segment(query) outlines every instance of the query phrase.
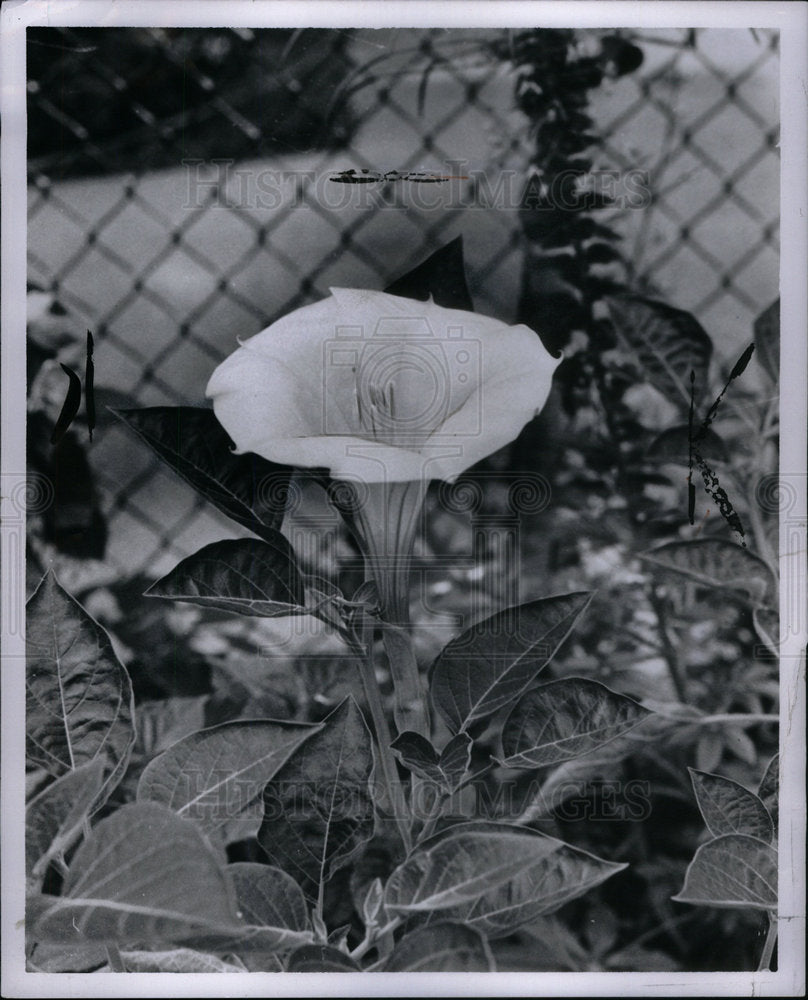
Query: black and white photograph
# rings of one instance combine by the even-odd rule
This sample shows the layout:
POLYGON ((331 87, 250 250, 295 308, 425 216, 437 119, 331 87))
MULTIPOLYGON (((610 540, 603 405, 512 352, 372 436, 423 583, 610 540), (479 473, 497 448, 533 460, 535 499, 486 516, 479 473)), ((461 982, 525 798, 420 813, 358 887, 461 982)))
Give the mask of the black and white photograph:
POLYGON ((8 3, 2 9, 3 996, 573 996, 804 995, 805 985, 806 300, 806 4, 748 3, 163 3, 87 0, 8 3))

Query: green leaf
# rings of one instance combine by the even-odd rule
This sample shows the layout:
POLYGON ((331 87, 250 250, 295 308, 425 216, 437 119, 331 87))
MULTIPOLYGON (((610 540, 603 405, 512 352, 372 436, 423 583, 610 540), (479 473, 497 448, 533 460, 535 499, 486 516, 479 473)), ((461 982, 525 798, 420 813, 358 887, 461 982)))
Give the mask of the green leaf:
POLYGON ((763 803, 771 818, 775 833, 777 832, 779 807, 779 752, 772 757, 767 766, 758 788, 757 794, 763 803))
POLYGON ((619 296, 606 299, 616 334, 626 349, 635 355, 648 382, 684 410, 690 410, 690 372, 695 371, 697 394, 706 387, 713 344, 710 337, 696 319, 689 313, 656 301, 634 296, 619 296))
POLYGON ((714 838, 727 834, 744 834, 770 843, 774 832, 771 818, 764 804, 758 796, 731 779, 689 768, 692 783, 698 806, 706 825, 714 838))
POLYGON ((307 944, 294 951, 290 957, 287 966, 287 971, 308 973, 317 972, 353 972, 360 971, 360 967, 346 954, 334 947, 323 944, 307 944))
POLYGON ((389 912, 402 914, 445 910, 444 918, 473 926, 488 936, 493 932, 509 933, 511 929, 578 896, 625 866, 603 861, 569 846, 559 840, 522 827, 490 822, 459 823, 425 841, 392 873, 386 887, 385 904, 389 912))
POLYGON ((777 853, 774 847, 756 838, 740 834, 729 834, 710 841, 699 847, 687 870, 684 886, 677 896, 672 897, 675 901, 729 908, 753 908, 777 910, 777 853))
POLYGON ((777 584, 771 571, 765 562, 741 546, 731 542, 720 540, 693 540, 665 544, 641 554, 640 558, 660 569, 684 576, 706 587, 735 590, 746 592, 754 602, 771 606, 776 604, 777 584))
POLYGON ((429 740, 416 732, 407 731, 400 734, 391 747, 408 770, 437 785, 448 794, 454 792, 461 783, 467 772, 471 753, 472 741, 466 733, 461 733, 451 739, 440 756, 429 740))
MULTIPOLYGON (((362 903, 361 910, 362 917, 366 926, 381 923, 380 918, 383 911, 383 904, 384 890, 381 878, 375 877, 369 884, 362 903)), ((360 907, 356 907, 358 911, 360 907)))
POLYGON ((154 407, 150 408, 111 411, 134 431, 169 467, 216 507, 235 521, 269 541, 282 524, 291 469, 270 462, 254 454, 234 455, 231 440, 210 409, 190 407, 154 407))
POLYGON ((206 931, 225 933, 238 931, 234 893, 217 855, 197 827, 156 803, 127 804, 100 822, 75 853, 62 893, 38 919, 32 931, 35 939, 61 943, 81 941, 136 942, 181 940, 206 931))
POLYGON ((723 757, 725 746, 725 733, 718 731, 712 731, 708 730, 699 737, 696 747, 696 760, 699 771, 712 772, 714 768, 718 767, 723 757))
POLYGON ((79 834, 93 803, 97 798, 104 781, 104 764, 97 758, 60 777, 32 799, 26 808, 25 825, 26 876, 35 880, 43 875, 50 860, 63 854, 79 834))
POLYGON ((453 732, 465 730, 472 721, 486 717, 520 696, 549 661, 572 629, 590 599, 588 593, 574 593, 543 599, 505 610, 477 624, 447 644, 432 664, 430 684, 433 702, 453 732))
POLYGON ((459 733, 446 744, 440 756, 440 768, 444 775, 449 792, 453 793, 458 789, 467 775, 471 757, 473 742, 467 733, 459 733))
POLYGON ((40 583, 26 606, 26 747, 28 763, 58 777, 98 759, 102 764, 106 775, 93 807, 99 808, 123 775, 135 741, 133 692, 128 673, 118 660, 106 633, 58 583, 50 571, 40 583))
POLYGON ((242 973, 246 970, 243 966, 225 962, 213 955, 185 948, 163 951, 122 951, 121 956, 127 972, 134 973, 242 973))
MULTIPOLYGON (((637 741, 628 734, 616 738, 601 748, 598 753, 572 759, 551 769, 536 792, 530 797, 518 822, 525 823, 552 817, 557 811, 581 819, 581 805, 590 799, 594 784, 619 781, 623 775, 622 761, 637 750, 637 741)), ((647 813, 647 797, 629 782, 625 789, 624 802, 634 820, 644 818, 647 813)))
POLYGON ((552 913, 571 901, 587 893, 627 866, 609 862, 566 845, 566 850, 550 857, 543 865, 534 866, 505 885, 488 893, 474 902, 441 912, 442 916, 476 929, 488 939, 492 940, 510 936, 514 931, 544 915, 552 913))
MULTIPOLYGON (((26 970, 33 972, 82 972, 91 971, 104 965, 107 960, 107 954, 103 945, 95 944, 80 944, 66 945, 42 943, 34 943, 27 952, 26 970)), ((26 914, 28 921, 31 915, 26 914)))
POLYGON ((436 251, 426 260, 385 288, 386 293, 426 302, 431 297, 437 305, 450 309, 473 311, 473 303, 466 283, 462 236, 454 239, 436 251))
POLYGON ((348 696, 322 723, 322 728, 295 751, 284 766, 267 785, 264 791, 264 816, 257 838, 271 862, 293 876, 310 896, 338 870, 351 862, 374 833, 374 812, 370 786, 374 763, 371 736, 361 712, 352 697, 348 696))
POLYGON ((443 787, 444 783, 444 775, 440 767, 440 757, 430 740, 418 733, 410 731, 405 731, 390 745, 405 768, 430 782, 443 787))
POLYGON ((270 542, 248 539, 219 541, 208 545, 182 561, 164 577, 157 581, 145 592, 145 596, 166 598, 250 616, 273 618, 310 613, 302 606, 305 599, 303 582, 296 567, 293 550, 284 536, 277 531, 270 542))
POLYGON ((311 942, 312 938, 307 905, 300 886, 282 870, 264 864, 245 862, 228 865, 226 871, 235 887, 239 916, 245 925, 237 934, 205 936, 192 939, 194 946, 200 950, 249 956, 259 953, 285 952, 311 942))
POLYGON ((485 939, 476 931, 463 925, 447 922, 442 922, 419 928, 405 936, 396 946, 382 969, 386 972, 495 972, 494 961, 485 939))
POLYGON ((779 382, 780 356, 780 300, 779 298, 758 316, 754 323, 754 336, 758 360, 766 373, 776 386, 779 382))
POLYGON ((266 785, 300 745, 320 730, 320 726, 273 720, 246 720, 221 724, 190 735, 176 743, 151 761, 143 771, 138 785, 137 798, 139 802, 157 802, 195 823, 208 835, 218 830, 227 840, 227 826, 257 804, 266 785))
POLYGON ((651 713, 632 699, 614 692, 600 683, 586 679, 573 677, 549 683, 528 691, 518 702, 503 726, 503 742, 504 758, 501 763, 506 766, 533 768, 559 764, 595 751, 642 723, 651 713))
POLYGON ((282 928, 288 930, 302 932, 310 930, 308 909, 304 895, 298 884, 287 873, 270 865, 246 862, 230 864, 227 869, 235 885, 239 912, 247 923, 254 926, 282 928))

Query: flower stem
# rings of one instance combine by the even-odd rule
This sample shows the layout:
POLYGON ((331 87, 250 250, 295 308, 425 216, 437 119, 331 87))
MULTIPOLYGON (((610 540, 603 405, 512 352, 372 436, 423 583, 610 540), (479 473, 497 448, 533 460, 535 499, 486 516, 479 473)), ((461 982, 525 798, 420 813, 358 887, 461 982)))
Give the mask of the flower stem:
POLYGON ((419 671, 410 635, 404 627, 382 622, 382 638, 387 655, 394 688, 394 716, 396 727, 399 733, 409 730, 429 738, 429 727, 426 715, 426 704, 421 687, 419 671))
POLYGON ((363 650, 357 649, 359 670, 365 696, 370 712, 375 732, 382 774, 388 795, 389 804, 406 851, 410 851, 412 844, 409 827, 409 812, 390 745, 393 741, 390 731, 375 674, 373 659, 372 624, 365 623, 362 629, 363 650))
POLYGON ((366 575, 375 582, 380 601, 384 644, 388 655, 393 684, 394 717, 398 731, 412 730, 428 736, 427 715, 416 658, 408 631, 410 567, 415 535, 428 484, 423 480, 407 482, 375 482, 364 484, 339 483, 341 491, 332 491, 332 498, 353 534, 365 559, 366 575))
POLYGON ((663 654, 678 701, 686 705, 688 698, 688 689, 686 672, 683 667, 668 632, 666 612, 664 598, 660 597, 653 582, 649 589, 649 601, 657 619, 663 654))

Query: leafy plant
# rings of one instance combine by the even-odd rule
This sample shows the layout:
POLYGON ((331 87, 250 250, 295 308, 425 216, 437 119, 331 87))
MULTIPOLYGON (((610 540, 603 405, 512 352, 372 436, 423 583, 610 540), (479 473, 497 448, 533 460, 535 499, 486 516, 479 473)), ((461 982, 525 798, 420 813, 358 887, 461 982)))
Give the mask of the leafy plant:
MULTIPOLYGON (((258 538, 216 542, 184 560, 148 591, 153 595, 253 617, 310 614, 336 628, 358 665, 362 686, 316 724, 251 718, 192 732, 153 757, 139 776, 136 802, 105 808, 110 792, 121 780, 134 739, 131 685, 104 632, 49 573, 28 604, 29 766, 54 778, 29 805, 30 961, 35 969, 49 949, 71 949, 93 965, 102 946, 110 968, 247 968, 300 970, 493 968, 489 944, 550 913, 620 873, 626 864, 601 858, 529 824, 457 812, 463 793, 485 777, 494 762, 476 767, 478 755, 488 756, 482 736, 498 713, 510 712, 504 738, 503 765, 529 769, 590 754, 642 723, 651 713, 600 684, 573 677, 536 688, 535 684, 586 611, 590 595, 575 593, 539 598, 495 614, 457 636, 436 656, 428 674, 430 701, 450 730, 400 731, 393 740, 377 673, 374 631, 381 630, 394 686, 414 655, 405 623, 385 621, 370 587, 350 600, 334 590, 325 595, 307 583, 279 526, 288 472, 250 455, 234 460, 227 438, 205 411, 165 408, 118 413, 155 451, 200 492, 258 538), (336 904, 332 893, 348 874, 356 888, 352 912, 336 904), (247 845, 253 860, 227 864, 227 853, 247 845)), ((426 701, 413 717, 429 719, 426 701)), ((433 273, 425 292, 440 285, 433 273)))
POLYGON ((712 838, 699 847, 687 870, 684 885, 675 900, 701 905, 744 909, 751 908, 764 910, 769 916, 770 925, 759 966, 762 971, 769 968, 777 934, 777 849, 775 836, 778 800, 778 779, 779 755, 775 755, 767 766, 756 793, 727 778, 691 769, 690 774, 698 806, 712 838))
MULTIPOLYGON (((776 505, 780 303, 763 310, 753 327, 754 342, 731 368, 720 360, 700 319, 623 280, 619 240, 598 214, 611 200, 592 186, 597 132, 587 97, 607 77, 634 71, 643 57, 625 33, 530 29, 514 33, 450 38, 409 51, 388 82, 421 66, 420 107, 434 70, 469 52, 509 62, 517 73, 516 102, 530 120, 531 168, 520 215, 527 247, 519 318, 565 355, 554 376, 559 392, 512 446, 426 497, 426 525, 412 564, 440 574, 428 610, 465 617, 451 642, 409 624, 407 545, 371 552, 367 534, 386 512, 379 500, 314 468, 301 489, 294 468, 234 449, 228 433, 210 409, 134 406, 108 397, 122 422, 198 494, 231 519, 242 537, 214 540, 149 586, 141 603, 142 580, 70 594, 47 572, 28 604, 26 869, 29 967, 32 971, 301 971, 678 970, 769 967, 776 939, 777 723, 778 586, 776 505), (330 505, 344 523, 324 581, 318 561, 282 533, 291 497, 330 505), (343 646, 325 663, 254 654, 278 620, 320 621, 343 646), (478 528, 509 506, 521 516, 520 598, 497 600, 498 584, 515 571, 478 528), (519 507, 520 476, 540 468, 551 506, 519 507), (467 547, 469 509, 475 533, 473 566, 453 557, 467 547), (764 386, 742 377, 750 360, 764 386), (104 614, 105 601, 118 602, 118 620, 104 614), (769 928, 758 963, 761 918, 769 928)), ((59 330, 31 326, 30 458, 62 491, 34 535, 40 577, 49 560, 36 535, 82 557, 101 554, 105 535, 84 455, 73 430, 51 451, 49 441, 65 391, 59 330), (47 399, 39 369, 48 358, 60 391, 47 399), (76 546, 56 521, 72 512, 81 514, 76 546), (57 450, 72 447, 75 459, 59 464, 57 450)), ((457 240, 385 290, 451 310, 474 310, 457 240)), ((188 54, 210 72, 239 39, 192 37, 188 54)), ((361 89, 390 58, 387 51, 348 77, 332 104, 361 89)), ((323 46, 290 35, 286 54, 304 62, 323 46)), ((414 500, 402 489, 394 497, 402 510, 414 500)))

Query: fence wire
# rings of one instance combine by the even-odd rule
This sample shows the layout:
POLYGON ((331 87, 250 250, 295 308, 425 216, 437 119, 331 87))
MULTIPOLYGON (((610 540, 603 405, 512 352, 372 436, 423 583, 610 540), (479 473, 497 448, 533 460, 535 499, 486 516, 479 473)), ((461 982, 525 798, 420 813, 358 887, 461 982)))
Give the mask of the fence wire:
MULTIPOLYGON (((337 285, 380 288, 460 232, 464 236, 471 287, 479 310, 511 321, 518 303, 524 247, 517 197, 527 169, 529 123, 516 108, 505 32, 429 30, 292 32, 255 30, 51 29, 29 32, 29 281, 51 293, 67 312, 79 345, 88 326, 96 341, 96 384, 102 405, 200 404, 211 370, 244 338, 337 285), (342 184, 331 179, 346 170, 451 173, 444 185, 342 184)), ((647 173, 648 196, 641 206, 612 208, 605 213, 621 234, 631 284, 697 314, 726 358, 748 340, 753 318, 778 295, 777 32, 704 30, 634 34, 646 57, 640 71, 609 81, 592 93, 591 110, 602 139, 598 169, 647 173)), ((108 551, 101 577, 163 572, 203 543, 238 532, 175 480, 110 417, 101 420, 89 455, 110 526, 108 551)))

